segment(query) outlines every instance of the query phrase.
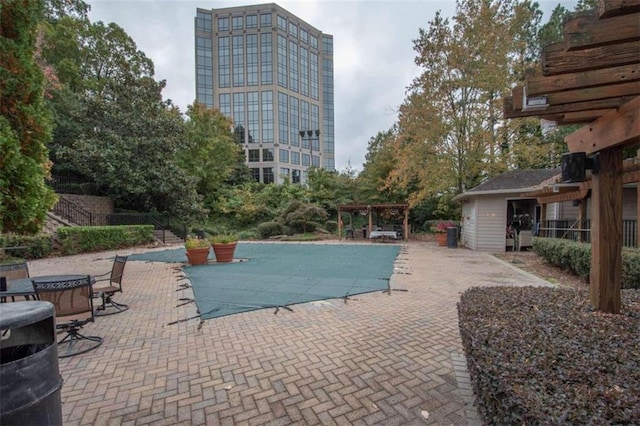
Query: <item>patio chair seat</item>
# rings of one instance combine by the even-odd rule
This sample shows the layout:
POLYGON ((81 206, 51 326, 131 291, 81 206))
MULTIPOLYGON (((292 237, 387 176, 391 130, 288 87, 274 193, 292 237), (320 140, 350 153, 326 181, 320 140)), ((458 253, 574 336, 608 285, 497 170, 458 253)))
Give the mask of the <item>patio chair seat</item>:
POLYGON ((122 282, 124 269, 129 256, 120 256, 116 255, 113 264, 111 271, 94 277, 96 281, 93 287, 95 297, 100 297, 102 302, 96 309, 96 316, 105 316, 120 313, 126 311, 129 307, 125 304, 119 303, 113 300, 114 294, 122 292, 122 282))

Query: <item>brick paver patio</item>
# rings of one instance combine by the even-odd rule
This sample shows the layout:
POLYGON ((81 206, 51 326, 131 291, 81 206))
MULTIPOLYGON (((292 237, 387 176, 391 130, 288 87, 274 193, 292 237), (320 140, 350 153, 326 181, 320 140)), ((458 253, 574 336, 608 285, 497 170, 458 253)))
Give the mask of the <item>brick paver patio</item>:
MULTIPOLYGON (((442 247, 430 242, 411 242, 404 246, 397 260, 391 288, 405 290, 353 296, 347 303, 341 300, 328 300, 293 306, 293 311, 267 309, 209 320, 201 325, 197 319, 168 326, 168 323, 194 315, 194 304, 179 306, 191 290, 178 290, 182 281, 179 265, 131 261, 126 266, 123 294, 116 295, 116 300, 130 305, 129 311, 99 319, 85 327, 86 333, 103 336, 104 344, 93 352, 58 360, 64 381, 62 392, 64 425, 161 425, 288 424, 481 425, 472 403, 473 398, 458 330, 456 304, 462 291, 473 286, 496 285, 540 285, 546 283, 486 254, 442 247)), ((114 252, 97 253, 29 262, 31 275, 62 273, 103 273, 110 269, 114 252)), ((145 250, 135 249, 118 251, 122 255, 145 250)))

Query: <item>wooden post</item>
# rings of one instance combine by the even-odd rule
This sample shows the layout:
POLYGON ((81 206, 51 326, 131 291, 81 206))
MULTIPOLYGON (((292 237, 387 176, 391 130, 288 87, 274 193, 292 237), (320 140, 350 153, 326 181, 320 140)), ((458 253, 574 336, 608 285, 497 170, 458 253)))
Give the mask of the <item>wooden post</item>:
POLYGON ((608 313, 619 314, 621 306, 620 292, 622 273, 621 253, 622 249, 622 181, 623 162, 622 147, 618 146, 601 150, 599 156, 599 171, 592 176, 592 210, 591 243, 592 253, 590 281, 591 304, 598 310, 608 313))
POLYGON ((541 206, 541 217, 539 218, 541 226, 539 232, 539 236, 542 237, 546 237, 547 233, 546 229, 542 229, 546 221, 547 223, 547 203, 542 203, 541 206))
MULTIPOLYGON (((636 203, 637 203, 636 208, 636 227, 637 241, 637 245, 636 243, 637 248, 640 248, 640 183, 637 184, 636 203)), ((637 155, 640 159, 640 148, 637 152, 637 155)))
POLYGON ((372 227, 372 211, 371 206, 368 206, 368 231, 367 236, 369 236, 371 235, 372 227))
POLYGON ((408 206, 404 208, 404 218, 403 222, 404 232, 404 240, 408 240, 408 235, 409 231, 408 226, 408 218, 409 210, 408 206))
POLYGON ((338 232, 339 242, 342 238, 342 222, 341 209, 342 208, 338 207, 338 232))
POLYGON ((578 241, 580 242, 584 242, 585 240, 585 235, 584 235, 582 223, 586 220, 587 214, 587 198, 584 198, 579 200, 580 204, 579 203, 578 216, 578 220, 580 228, 579 227, 580 231, 578 235, 578 241))

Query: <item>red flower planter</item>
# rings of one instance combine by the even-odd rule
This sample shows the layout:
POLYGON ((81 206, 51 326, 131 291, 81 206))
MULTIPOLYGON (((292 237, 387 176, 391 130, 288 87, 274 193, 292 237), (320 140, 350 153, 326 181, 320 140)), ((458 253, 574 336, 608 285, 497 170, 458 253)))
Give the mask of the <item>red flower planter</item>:
POLYGON ((230 243, 213 243, 212 245, 216 259, 217 263, 227 263, 233 261, 234 253, 236 248, 237 242, 230 243))
POLYGON ((209 248, 208 247, 204 248, 197 248, 187 249, 186 255, 188 260, 191 265, 197 265, 206 264, 208 260, 209 248))
POLYGON ((446 246, 447 244, 447 234, 445 233, 436 233, 436 239, 438 243, 439 246, 446 246))

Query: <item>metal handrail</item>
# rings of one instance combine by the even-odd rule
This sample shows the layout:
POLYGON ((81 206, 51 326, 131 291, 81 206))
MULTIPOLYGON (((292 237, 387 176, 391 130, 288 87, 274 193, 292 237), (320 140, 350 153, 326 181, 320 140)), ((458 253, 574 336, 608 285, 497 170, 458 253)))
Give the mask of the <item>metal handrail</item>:
POLYGON ((70 222, 82 226, 93 226, 93 220, 92 213, 86 210, 80 206, 60 196, 58 203, 53 207, 53 212, 70 222))

